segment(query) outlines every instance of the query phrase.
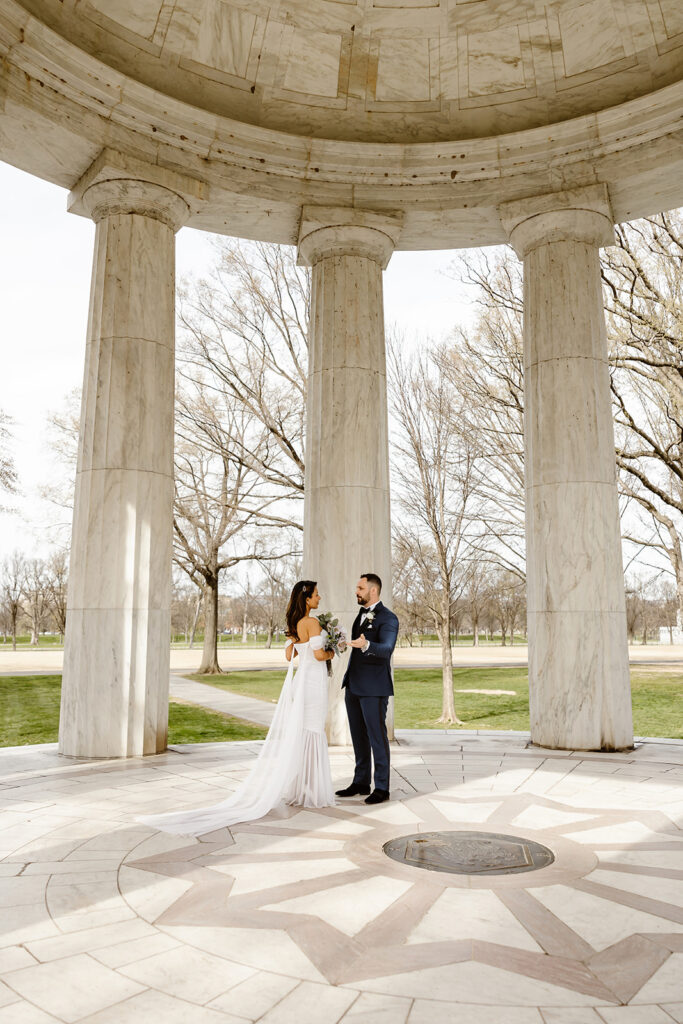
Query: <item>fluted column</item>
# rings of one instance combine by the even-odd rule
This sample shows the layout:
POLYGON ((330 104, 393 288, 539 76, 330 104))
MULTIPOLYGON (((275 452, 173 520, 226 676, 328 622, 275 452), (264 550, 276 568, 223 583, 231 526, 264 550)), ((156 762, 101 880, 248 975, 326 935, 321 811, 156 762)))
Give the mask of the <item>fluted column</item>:
POLYGON ((105 757, 140 755, 161 751, 166 747, 170 637, 170 583, 172 544, 174 369, 174 287, 175 232, 189 215, 188 201, 171 186, 137 177, 101 158, 71 194, 71 210, 91 216, 96 224, 73 525, 60 725, 60 752, 71 755, 105 757))
POLYGON ((512 244, 524 264, 524 335, 527 563, 530 707, 532 740, 542 746, 566 749, 611 750, 632 747, 633 740, 623 574, 608 360, 599 261, 599 246, 613 244, 613 228, 606 186, 593 187, 504 204, 500 212, 512 244))
MULTIPOLYGON (((309 347, 304 534, 304 577, 317 579, 322 596, 321 609, 333 611, 349 630, 358 610, 354 592, 361 572, 377 572, 383 580, 382 600, 391 606, 391 547, 386 371, 383 308, 383 271, 389 261, 400 232, 401 216, 348 209, 311 207, 303 210, 299 242, 300 262, 312 266, 312 297, 309 347)), ((328 739, 333 743, 348 743, 348 728, 340 684, 346 661, 336 662, 331 682, 328 739)))

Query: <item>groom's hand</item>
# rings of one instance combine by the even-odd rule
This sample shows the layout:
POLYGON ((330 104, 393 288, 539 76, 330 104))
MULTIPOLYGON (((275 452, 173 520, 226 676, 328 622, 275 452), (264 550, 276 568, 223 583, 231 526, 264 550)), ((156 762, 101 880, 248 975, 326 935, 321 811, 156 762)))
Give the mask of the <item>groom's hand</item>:
POLYGON ((362 633, 357 639, 350 641, 349 646, 354 648, 365 649, 368 642, 362 633))

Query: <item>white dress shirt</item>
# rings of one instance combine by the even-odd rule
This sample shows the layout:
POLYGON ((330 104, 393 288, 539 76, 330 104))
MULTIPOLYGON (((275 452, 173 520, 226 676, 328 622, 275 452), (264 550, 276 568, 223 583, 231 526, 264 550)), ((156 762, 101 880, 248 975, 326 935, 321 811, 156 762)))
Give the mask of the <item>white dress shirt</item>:
MULTIPOLYGON (((368 613, 374 610, 379 601, 369 606, 362 608, 360 627, 362 633, 362 628, 365 621, 368 613)), ((366 653, 369 648, 370 642, 369 640, 366 640, 366 644, 364 648, 362 648, 362 653, 366 653)))

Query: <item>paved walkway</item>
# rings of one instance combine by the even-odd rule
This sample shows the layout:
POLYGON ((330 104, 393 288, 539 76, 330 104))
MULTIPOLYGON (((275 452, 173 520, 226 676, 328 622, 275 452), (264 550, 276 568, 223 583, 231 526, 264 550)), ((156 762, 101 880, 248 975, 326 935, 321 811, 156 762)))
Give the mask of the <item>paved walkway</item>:
POLYGON ((200 683, 181 677, 172 675, 170 682, 170 697, 188 703, 199 705, 210 710, 215 710, 248 721, 266 726, 271 724, 275 709, 275 704, 231 693, 210 685, 200 683))
MULTIPOLYGON (((54 745, 0 750, 0 1024, 144 1024, 152 1019, 174 1024, 583 1024, 663 1024, 683 1021, 683 749, 677 744, 649 743, 628 754, 606 755, 528 749, 524 736, 435 734, 393 750, 392 801, 374 808, 354 799, 323 810, 282 809, 255 823, 222 829, 199 840, 168 836, 136 824, 136 815, 218 802, 235 787, 252 765, 259 743, 188 745, 145 759, 91 762, 59 757, 54 745), (438 829, 496 832, 541 842, 553 851, 555 862, 532 874, 475 876, 426 871, 386 858, 381 848, 393 838, 438 829)), ((331 749, 334 784, 348 782, 353 762, 349 748, 331 749)))
MULTIPOLYGON (((456 647, 453 652, 453 667, 509 667, 526 666, 528 659, 527 646, 496 647, 456 647)), ((50 649, 25 649, 13 652, 0 646, 0 674, 27 672, 60 672, 62 668, 63 651, 50 649)), ((283 650, 248 649, 242 650, 231 648, 219 653, 219 661, 225 671, 236 671, 252 669, 280 669, 284 672, 286 667, 283 650)), ((683 645, 637 645, 628 648, 631 665, 683 666, 683 645)), ((441 664, 441 649, 435 648, 400 648, 395 652, 395 668, 439 668, 441 664)), ((171 671, 176 674, 197 672, 202 654, 199 650, 175 650, 171 650, 171 671)))

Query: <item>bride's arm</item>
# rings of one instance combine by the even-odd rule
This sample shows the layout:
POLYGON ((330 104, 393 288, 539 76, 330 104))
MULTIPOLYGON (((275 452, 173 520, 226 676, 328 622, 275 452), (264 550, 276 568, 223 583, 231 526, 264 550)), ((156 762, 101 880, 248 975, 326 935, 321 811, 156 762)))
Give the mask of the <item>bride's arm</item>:
POLYGON ((287 643, 285 647, 285 656, 287 661, 290 662, 292 658, 297 656, 298 653, 294 645, 294 641, 290 638, 287 643))
MULTIPOLYGON (((321 661, 330 661, 334 656, 334 652, 325 650, 321 647, 317 647, 311 645, 315 659, 321 661)), ((311 617, 311 622, 308 631, 308 640, 321 635, 322 629, 317 619, 311 617)))

